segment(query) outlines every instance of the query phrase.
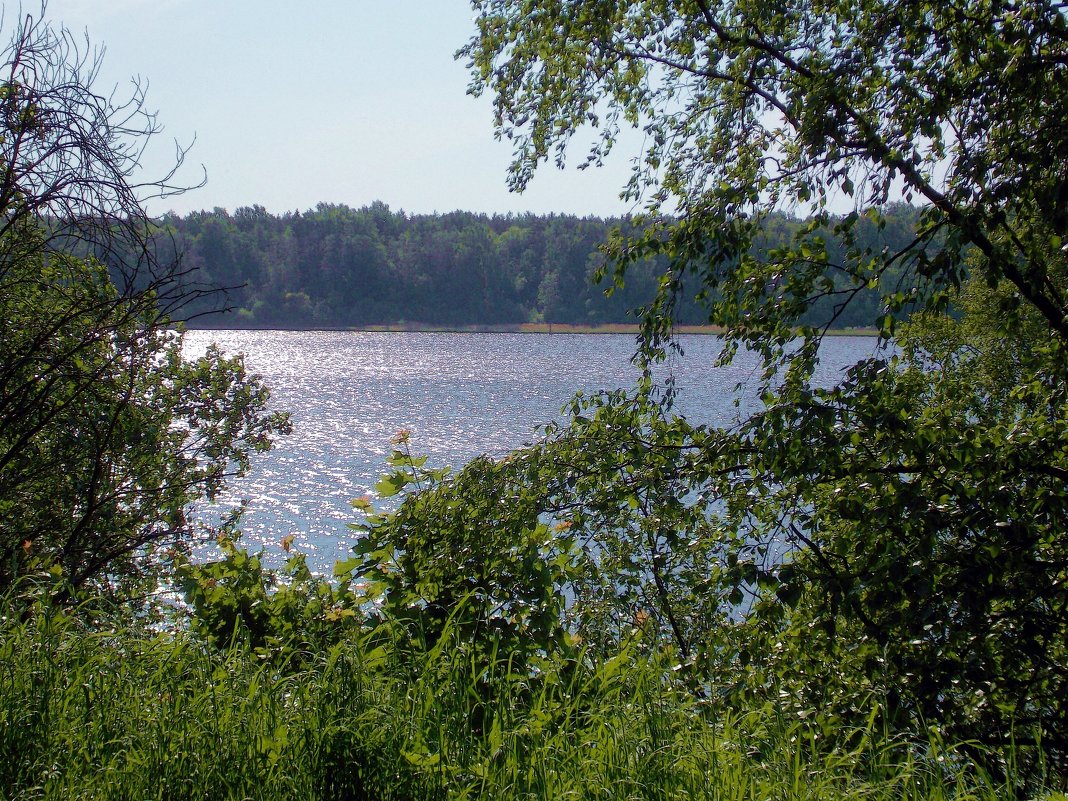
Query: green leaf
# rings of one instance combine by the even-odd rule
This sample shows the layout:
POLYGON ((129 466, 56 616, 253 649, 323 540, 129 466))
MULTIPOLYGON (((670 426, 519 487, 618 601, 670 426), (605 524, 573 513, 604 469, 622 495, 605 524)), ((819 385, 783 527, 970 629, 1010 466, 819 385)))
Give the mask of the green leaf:
POLYGON ((381 498, 387 498, 395 496, 410 482, 410 478, 404 474, 399 472, 395 472, 382 477, 376 484, 375 490, 381 498))

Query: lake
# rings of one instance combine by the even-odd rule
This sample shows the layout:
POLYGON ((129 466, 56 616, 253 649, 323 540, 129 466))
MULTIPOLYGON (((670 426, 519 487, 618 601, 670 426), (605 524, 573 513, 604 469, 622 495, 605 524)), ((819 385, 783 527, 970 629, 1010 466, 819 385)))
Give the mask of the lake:
MULTIPOLYGON (((272 392, 272 406, 291 411, 294 432, 278 441, 273 451, 254 459, 252 473, 233 484, 217 506, 198 510, 208 520, 246 500, 248 506, 242 525, 245 546, 254 551, 264 548, 272 565, 281 563, 280 539, 293 533, 296 548, 307 553, 313 570, 329 571, 336 559, 347 557, 353 534, 345 525, 355 519, 350 499, 372 493, 391 449, 390 438, 400 429, 410 430, 412 454, 428 454, 428 466, 459 465, 479 454, 499 455, 537 438, 539 428, 560 416, 560 409, 580 390, 587 392, 631 387, 639 374, 629 361, 636 347, 632 334, 393 333, 309 331, 213 331, 188 331, 184 350, 191 356, 201 355, 213 340, 228 353, 244 352, 249 370, 261 375, 272 392)), ((754 402, 753 392, 744 393, 741 409, 733 405, 736 384, 756 388, 761 373, 754 355, 742 353, 730 367, 714 367, 721 343, 715 336, 681 336, 684 356, 673 358, 662 374, 672 373, 678 389, 677 410, 696 422, 727 425, 754 402)), ((877 341, 870 337, 829 337, 823 345, 817 381, 825 385, 836 383, 843 368, 872 353, 877 341)))

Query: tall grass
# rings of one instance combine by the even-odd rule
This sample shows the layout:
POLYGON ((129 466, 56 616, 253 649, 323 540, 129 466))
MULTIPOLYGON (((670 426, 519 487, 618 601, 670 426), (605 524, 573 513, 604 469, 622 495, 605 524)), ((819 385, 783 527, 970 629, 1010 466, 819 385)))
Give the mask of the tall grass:
POLYGON ((0 799, 587 799, 994 799, 1005 794, 953 749, 932 743, 923 748, 892 742, 873 730, 857 731, 847 747, 826 747, 814 722, 783 719, 773 708, 728 714, 678 691, 656 664, 622 654, 608 661, 575 660, 517 674, 504 657, 480 655, 464 643, 446 638, 435 648, 418 652, 379 630, 318 654, 302 672, 286 675, 238 644, 222 653, 183 633, 152 634, 128 629, 107 632, 82 630, 72 618, 54 615, 0 622, 0 799))

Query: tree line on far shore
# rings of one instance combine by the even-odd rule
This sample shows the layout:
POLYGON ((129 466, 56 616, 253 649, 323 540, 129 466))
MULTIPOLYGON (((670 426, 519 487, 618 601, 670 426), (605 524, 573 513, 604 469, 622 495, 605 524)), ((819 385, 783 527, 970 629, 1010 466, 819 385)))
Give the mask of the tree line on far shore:
MULTIPOLYGON (((313 210, 275 215, 258 206, 167 215, 159 221, 158 240, 182 255, 184 268, 201 283, 226 288, 226 301, 209 297, 189 311, 198 327, 353 327, 400 324, 446 326, 548 323, 595 325, 634 321, 633 311, 649 303, 668 267, 665 256, 643 260, 628 270, 624 284, 606 293, 612 279, 595 280, 605 261, 601 248, 615 233, 634 234, 637 221, 561 215, 488 215, 461 211, 429 215, 410 215, 379 202, 360 208, 321 203, 313 210)), ((870 325, 882 302, 878 293, 863 287, 844 309, 839 309, 841 295, 832 292, 812 305, 805 322, 846 327, 870 325)), ((888 208, 881 225, 862 219, 859 233, 865 244, 898 251, 914 238, 917 210, 904 204, 888 208)), ((770 251, 787 243, 803 224, 798 218, 778 214, 769 220, 759 249, 770 251)), ((707 314, 692 292, 679 294, 678 321, 685 324, 708 323, 707 314)), ((827 245, 831 260, 841 249, 828 232, 827 245)), ((843 293, 857 290, 846 281, 834 289, 843 293)))

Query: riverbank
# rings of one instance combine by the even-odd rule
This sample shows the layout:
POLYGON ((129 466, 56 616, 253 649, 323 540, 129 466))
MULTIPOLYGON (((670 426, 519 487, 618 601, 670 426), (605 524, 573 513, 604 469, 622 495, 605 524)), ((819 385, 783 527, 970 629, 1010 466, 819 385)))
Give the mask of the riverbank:
MULTIPOLYGON (((561 323, 535 323, 474 325, 441 325, 410 323, 339 327, 335 326, 256 326, 246 330, 339 331, 400 333, 523 333, 546 334, 618 334, 637 335, 641 327, 632 323, 614 323, 594 325, 585 325, 561 323)), ((676 334, 721 335, 726 331, 722 326, 702 325, 679 325, 674 328, 676 334)), ((878 336, 878 330, 874 328, 842 328, 827 331, 826 336, 878 336)), ((214 326, 199 324, 191 324, 186 326, 190 330, 245 330, 244 326, 214 326)))

